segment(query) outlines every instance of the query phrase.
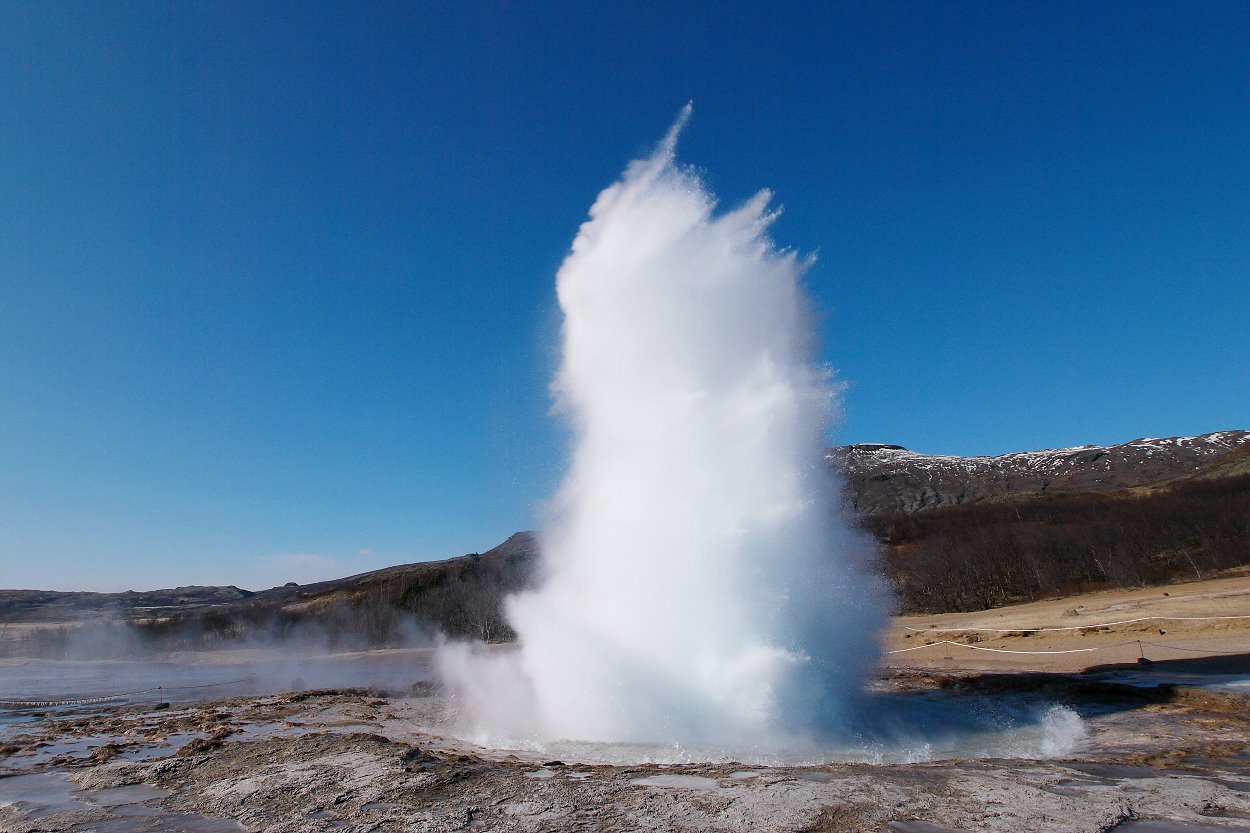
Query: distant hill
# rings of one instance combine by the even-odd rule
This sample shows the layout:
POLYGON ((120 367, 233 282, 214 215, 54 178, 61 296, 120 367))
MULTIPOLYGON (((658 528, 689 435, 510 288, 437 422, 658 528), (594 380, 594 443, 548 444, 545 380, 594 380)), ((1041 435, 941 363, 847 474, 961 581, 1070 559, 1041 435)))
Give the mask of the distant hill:
POLYGON ((1245 441, 1227 453, 1216 458, 1195 472, 1186 475, 1184 479, 1195 480, 1207 480, 1250 475, 1250 441, 1245 441))
POLYGON ((896 445, 850 445, 831 449, 827 458, 846 475, 850 502, 856 512, 867 515, 928 510, 993 499, 1025 499, 1056 492, 1110 492, 1126 488, 1160 484, 1191 476, 1224 476, 1250 470, 1250 431, 1232 430, 1195 436, 1160 439, 1143 438, 1112 446, 1083 446, 1071 448, 1010 453, 999 456, 964 457, 915 453, 896 445))
POLYGON ((133 615, 154 616, 171 615, 179 611, 239 602, 255 596, 251 592, 232 586, 189 586, 162 590, 115 593, 42 591, 38 590, 0 590, 0 624, 15 622, 38 623, 53 623, 79 620, 87 616, 133 615))
MULTIPOLYGON (((972 609, 1102 586, 1139 585, 1250 563, 1250 431, 1238 430, 1167 439, 1140 439, 1113 446, 1092 446, 967 458, 913 453, 897 445, 853 445, 830 449, 826 459, 845 474, 848 502, 883 546, 880 565, 907 611, 972 609)), ((0 655, 20 650, 54 656, 72 638, 66 626, 105 620, 125 625, 160 647, 209 647, 241 639, 313 634, 333 648, 390 645, 421 630, 495 642, 513 637, 502 613, 502 599, 531 582, 539 546, 535 534, 521 531, 490 551, 438 561, 401 565, 316 584, 284 586, 253 592, 234 587, 193 587, 109 594, 0 589, 0 627, 20 624, 0 640, 0 655)))
MULTIPOLYGON (((189 587, 141 592, 91 593, 18 590, 0 590, 0 626, 16 625, 0 643, 0 656, 19 652, 52 657, 73 650, 75 629, 87 625, 123 626, 158 648, 209 648, 245 640, 303 639, 333 649, 376 647, 433 635, 435 630, 459 637, 496 641, 512 637, 501 611, 501 598, 527 585, 538 548, 533 534, 521 531, 490 551, 443 560, 400 565, 308 585, 289 584, 254 593, 234 587, 189 587)), ((131 650, 134 646, 118 640, 119 649, 131 650)), ((92 645, 108 645, 98 638, 92 645)))
POLYGON ((861 510, 863 524, 883 545, 880 568, 893 585, 902 608, 910 612, 942 612, 979 609, 1102 588, 1154 585, 1250 565, 1250 431, 1227 431, 1194 437, 1136 440, 1112 447, 1086 447, 978 458, 933 457, 892 449, 852 447, 835 451, 835 464, 847 467, 850 499, 861 510))

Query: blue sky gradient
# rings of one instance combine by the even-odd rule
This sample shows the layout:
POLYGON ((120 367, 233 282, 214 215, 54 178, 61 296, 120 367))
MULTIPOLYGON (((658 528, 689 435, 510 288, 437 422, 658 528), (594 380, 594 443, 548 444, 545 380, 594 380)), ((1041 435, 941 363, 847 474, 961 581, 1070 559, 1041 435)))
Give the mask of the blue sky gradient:
POLYGON ((224 582, 252 588, 485 549, 524 527, 561 477, 567 442, 546 395, 559 335, 553 275, 596 193, 659 138, 688 99, 696 108, 679 150, 729 206, 768 186, 786 211, 773 232, 779 243, 819 255, 808 282, 823 316, 824 356, 848 385, 835 442, 892 441, 923 452, 979 454, 1250 427, 1250 83, 1250 4, 1044 4, 639 4, 608 11, 595 4, 29 3, 0 10, 0 585, 97 590, 224 582))

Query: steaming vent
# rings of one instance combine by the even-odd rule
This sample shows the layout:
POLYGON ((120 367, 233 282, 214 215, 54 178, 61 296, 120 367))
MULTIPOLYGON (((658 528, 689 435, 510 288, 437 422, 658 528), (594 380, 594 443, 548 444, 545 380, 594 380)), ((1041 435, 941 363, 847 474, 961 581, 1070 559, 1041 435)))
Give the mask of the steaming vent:
POLYGON ((816 360, 817 333, 800 280, 810 262, 775 246, 767 234, 778 214, 767 190, 723 213, 696 173, 675 163, 676 140, 690 113, 689 106, 650 157, 630 163, 620 180, 600 193, 556 277, 563 318, 562 362, 552 390, 576 437, 570 470, 548 506, 542 537, 543 580, 537 588, 508 599, 507 616, 521 643, 515 652, 464 644, 445 644, 436 656, 437 671, 458 703, 463 732, 479 742, 507 746, 544 744, 555 740, 758 748, 795 743, 844 724, 876 658, 875 635, 883 619, 883 592, 862 568, 871 547, 833 508, 831 475, 821 456, 836 397, 830 371, 816 360))

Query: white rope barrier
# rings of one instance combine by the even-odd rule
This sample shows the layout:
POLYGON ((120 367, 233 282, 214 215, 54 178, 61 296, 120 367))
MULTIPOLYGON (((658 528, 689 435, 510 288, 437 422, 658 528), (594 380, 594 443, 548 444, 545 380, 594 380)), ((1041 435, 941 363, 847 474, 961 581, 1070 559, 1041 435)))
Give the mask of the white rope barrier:
POLYGON ((1017 654, 1065 654, 1091 652, 1137 644, 1136 641, 1121 643, 1115 645, 1057 650, 1018 650, 993 648, 956 642, 949 640, 941 640, 941 641, 894 650, 885 651, 886 654, 898 654, 941 645, 951 645, 967 649, 998 653, 1017 654))
POLYGON ((1048 627, 987 628, 979 627, 943 628, 919 628, 908 626, 902 626, 906 630, 922 633, 948 633, 971 632, 1013 633, 1036 632, 1068 631, 1094 629, 1150 621, 1195 621, 1240 620, 1250 619, 1250 615, 1231 615, 1229 616, 1196 616, 1192 617, 1170 616, 1150 616, 1104 623, 1068 626, 1048 627))
POLYGON ((0 700, 0 708, 15 709, 96 704, 126 699, 135 696, 159 690, 160 687, 130 692, 106 695, 96 697, 60 700, 0 700))
POLYGON ((1051 654, 1066 654, 1092 652, 1116 649, 1135 645, 1139 647, 1145 645, 1165 649, 1185 652, 1218 655, 1227 653, 1226 651, 1198 649, 1167 645, 1141 640, 1135 640, 1108 645, 1070 649, 1042 650, 1019 650, 996 648, 962 643, 950 640, 940 640, 940 641, 918 645, 900 649, 884 651, 885 654, 898 654, 943 645, 950 645, 972 650, 998 653, 1042 655, 1051 654))

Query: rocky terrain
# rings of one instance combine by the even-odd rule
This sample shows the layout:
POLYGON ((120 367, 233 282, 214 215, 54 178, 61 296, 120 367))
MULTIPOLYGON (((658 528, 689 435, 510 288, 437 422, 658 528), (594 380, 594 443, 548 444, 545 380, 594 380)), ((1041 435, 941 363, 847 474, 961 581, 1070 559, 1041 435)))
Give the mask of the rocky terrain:
POLYGON ((831 448, 828 459, 845 472, 850 501, 856 512, 869 515, 896 512, 913 512, 993 499, 1024 499, 1055 492, 1105 492, 1165 483, 1215 470, 1213 474, 1231 475, 1245 472, 1242 467, 1235 468, 1222 458, 1232 455, 1243 462, 1250 447, 1250 431, 1239 430, 1163 439, 1143 438, 1112 446, 1091 446, 1013 453, 990 457, 964 457, 915 453, 896 445, 862 444, 831 448))
MULTIPOLYGON (((1042 755, 979 755, 896 763, 848 762, 763 766, 747 762, 609 763, 555 759, 538 751, 482 749, 442 732, 449 705, 428 685, 408 692, 321 690, 170 706, 151 702, 40 716, 0 729, 0 829, 14 833, 181 831, 187 833, 346 831, 734 831, 801 833, 950 833, 956 831, 1075 833, 1244 830, 1250 814, 1250 768, 1246 756, 1250 720, 1244 695, 1141 698, 1126 686, 1104 685, 1095 699, 1056 675, 1044 697, 1066 699, 1083 718, 1080 735, 1042 755)), ((883 680, 892 697, 961 709, 958 691, 974 692, 963 709, 983 711, 998 697, 1030 703, 1034 695, 1004 691, 1001 679, 910 674, 883 680)))

